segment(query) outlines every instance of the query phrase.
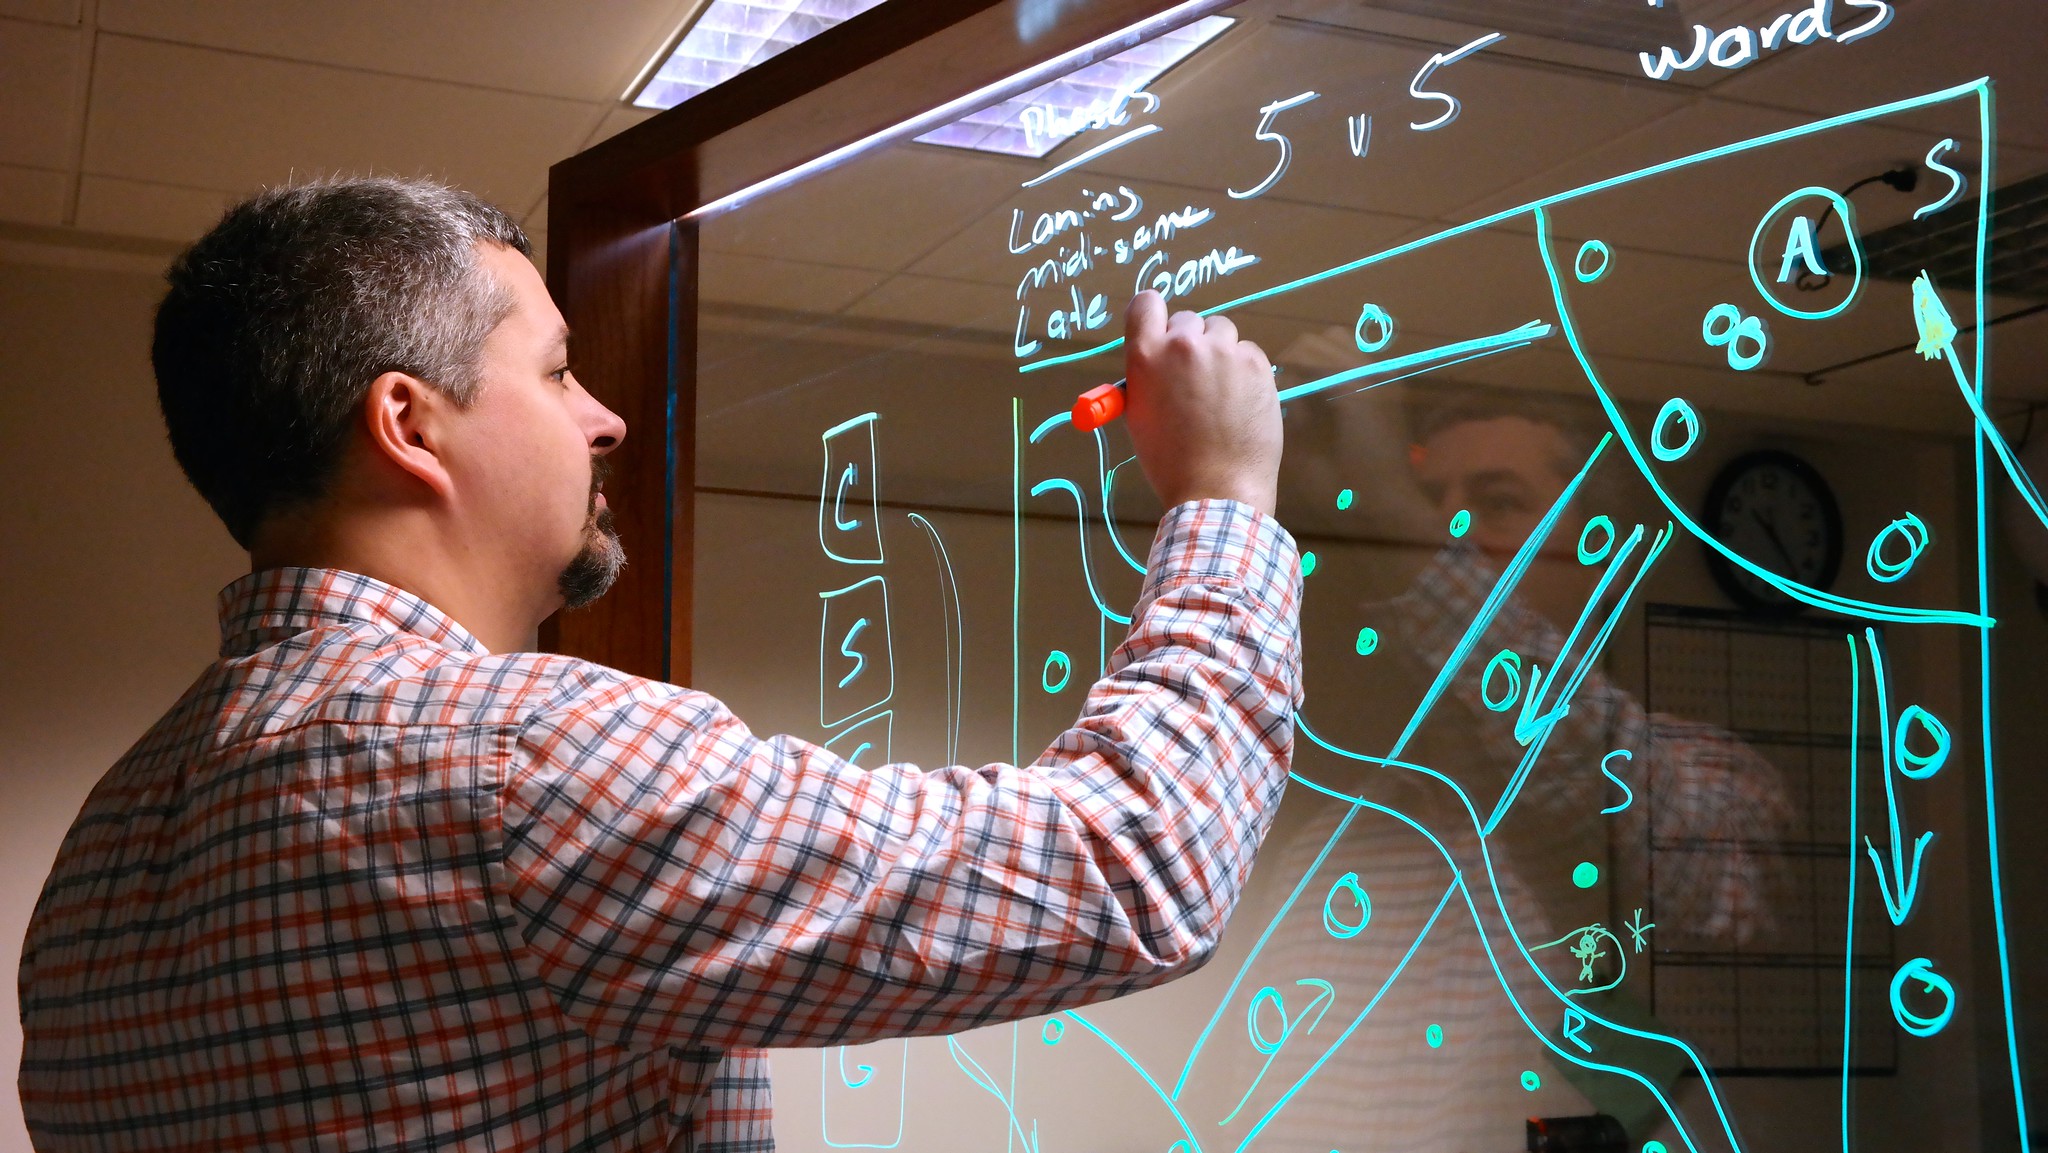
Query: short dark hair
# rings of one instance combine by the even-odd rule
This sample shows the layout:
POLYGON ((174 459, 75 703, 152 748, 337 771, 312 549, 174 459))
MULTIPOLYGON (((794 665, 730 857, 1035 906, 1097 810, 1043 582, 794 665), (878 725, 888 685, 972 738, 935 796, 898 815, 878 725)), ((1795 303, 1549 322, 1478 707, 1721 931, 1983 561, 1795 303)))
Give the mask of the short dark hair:
POLYGON ((167 274, 170 290, 157 311, 152 352, 159 399, 175 458, 239 544, 247 549, 266 515, 322 493, 370 384, 385 371, 415 375, 465 406, 475 401, 482 342, 512 309, 512 295, 479 264, 478 243, 493 242, 532 255, 526 235, 505 212, 468 193, 426 180, 349 177, 269 189, 229 209, 216 226, 174 261, 167 274))

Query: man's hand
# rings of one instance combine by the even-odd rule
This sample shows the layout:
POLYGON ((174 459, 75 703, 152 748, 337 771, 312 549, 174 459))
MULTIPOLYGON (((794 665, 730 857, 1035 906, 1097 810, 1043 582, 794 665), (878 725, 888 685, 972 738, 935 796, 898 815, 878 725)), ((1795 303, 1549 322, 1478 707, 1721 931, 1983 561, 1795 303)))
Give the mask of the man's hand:
POLYGON ((1269 515, 1274 511, 1283 437, 1279 404, 1269 359, 1255 343, 1239 339, 1234 324, 1224 316, 1203 317, 1187 310, 1168 317, 1164 299, 1149 289, 1136 295, 1126 311, 1126 422, 1144 474, 1166 507, 1201 499, 1228 499, 1244 502, 1269 515))

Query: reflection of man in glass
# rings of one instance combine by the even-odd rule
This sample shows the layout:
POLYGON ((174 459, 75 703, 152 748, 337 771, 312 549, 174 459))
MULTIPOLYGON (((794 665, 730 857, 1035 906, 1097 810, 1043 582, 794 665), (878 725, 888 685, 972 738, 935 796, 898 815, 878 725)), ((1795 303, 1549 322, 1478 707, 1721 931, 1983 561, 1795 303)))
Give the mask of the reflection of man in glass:
MULTIPOLYGON (((1298 900, 1254 962, 1239 998, 1265 985, 1306 1004, 1314 978, 1337 990, 1316 1033, 1296 1032, 1231 1125, 1253 1124, 1293 1085, 1300 1088, 1258 1136, 1268 1149, 1519 1149, 1525 1118, 1604 1112, 1624 1118, 1635 1141, 1654 1135, 1662 1110, 1644 1087, 1552 1058, 1531 1028, 1557 1039, 1565 1005, 1647 1030, 1685 1036, 1693 1023, 1650 1019, 1650 955, 1660 941, 1737 951, 1768 930, 1769 853, 1788 816, 1776 769, 1722 728, 1646 711, 1593 661, 1547 734, 1508 696, 1542 671, 1541 713, 1551 711, 1665 523, 1626 507, 1626 458, 1603 457, 1406 740, 1401 734, 1503 581, 1503 573, 1589 457, 1604 425, 1563 400, 1420 388, 1404 413, 1381 398, 1347 398, 1295 416, 1289 432, 1298 457, 1320 450, 1327 475, 1309 466, 1295 501, 1319 526, 1378 545, 1354 555, 1331 545, 1304 614, 1313 689, 1303 722, 1329 745, 1441 773, 1470 801, 1425 772, 1304 750, 1298 772, 1337 794, 1367 798, 1378 810, 1297 789, 1258 869, 1264 913, 1306 874, 1298 900), (1579 562, 1580 528, 1603 512, 1616 524, 1618 553, 1638 520, 1646 531, 1600 600, 1593 600, 1605 563, 1579 562), (1341 584, 1352 570, 1387 570, 1390 556, 1407 581, 1362 596, 1341 584), (1335 887, 1350 872, 1371 900, 1365 929, 1342 936, 1360 918, 1335 887), (1355 485, 1354 517, 1335 517, 1330 496, 1342 484, 1355 485), (1364 453, 1405 463, 1399 475, 1354 466, 1364 453), (1476 834, 1510 790, 1514 797, 1484 841, 1476 834), (1355 1021, 1357 1028, 1311 1077, 1309 1067, 1355 1021), (1514 653, 1515 675, 1485 672, 1501 652, 1514 653), (1364 656, 1353 638, 1371 627, 1378 643, 1364 656), (1646 851, 1653 828, 1661 849, 1654 878, 1646 851), (1387 436, 1405 423, 1405 445, 1387 436), (1531 974, 1523 949, 1549 981, 1531 974)), ((1683 1055, 1660 1045, 1614 1060, 1668 1083, 1683 1055)), ((1255 1051, 1228 1095, 1233 1104, 1267 1057, 1255 1051)))

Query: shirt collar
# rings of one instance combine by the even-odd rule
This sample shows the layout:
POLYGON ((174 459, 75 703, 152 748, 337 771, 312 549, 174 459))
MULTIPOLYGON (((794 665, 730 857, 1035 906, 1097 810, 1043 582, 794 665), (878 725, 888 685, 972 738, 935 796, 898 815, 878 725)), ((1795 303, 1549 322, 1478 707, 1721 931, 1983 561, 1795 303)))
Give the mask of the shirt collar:
POLYGON ((284 567, 252 572, 223 588, 218 597, 222 656, 233 659, 315 628, 366 624, 385 631, 411 633, 450 650, 483 655, 489 651, 453 618, 411 593, 365 575, 335 569, 284 567))

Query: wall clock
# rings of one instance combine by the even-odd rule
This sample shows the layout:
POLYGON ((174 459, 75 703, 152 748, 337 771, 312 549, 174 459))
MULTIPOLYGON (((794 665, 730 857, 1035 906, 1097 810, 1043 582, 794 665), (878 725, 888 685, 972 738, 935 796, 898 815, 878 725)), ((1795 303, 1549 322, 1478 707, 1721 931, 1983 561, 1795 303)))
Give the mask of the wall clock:
MULTIPOLYGON (((1704 510, 1706 527, 1724 544, 1757 566, 1822 591, 1830 590, 1839 572, 1843 548, 1842 520, 1834 494, 1816 469, 1800 457, 1781 450, 1759 450, 1739 456, 1723 467, 1708 490, 1704 510)), ((1787 613, 1799 611, 1800 603, 1708 547, 1708 569, 1718 586, 1739 606, 1756 612, 1787 613)))

